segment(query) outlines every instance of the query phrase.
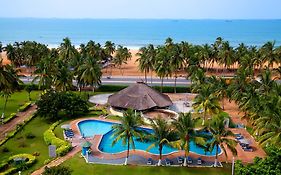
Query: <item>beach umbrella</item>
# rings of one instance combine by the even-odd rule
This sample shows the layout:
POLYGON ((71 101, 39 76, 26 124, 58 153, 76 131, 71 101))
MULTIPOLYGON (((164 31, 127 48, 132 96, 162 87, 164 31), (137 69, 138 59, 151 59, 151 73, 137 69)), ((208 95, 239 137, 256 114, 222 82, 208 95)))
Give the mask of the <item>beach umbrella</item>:
POLYGON ((70 125, 69 124, 65 124, 60 127, 63 129, 70 129, 70 125))

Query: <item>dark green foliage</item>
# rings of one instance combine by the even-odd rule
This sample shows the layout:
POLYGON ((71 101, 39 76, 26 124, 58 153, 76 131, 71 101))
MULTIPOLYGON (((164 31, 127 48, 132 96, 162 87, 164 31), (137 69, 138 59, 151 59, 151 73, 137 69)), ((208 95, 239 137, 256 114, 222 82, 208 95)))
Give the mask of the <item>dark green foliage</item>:
POLYGON ((59 120, 63 116, 58 114, 61 114, 66 115, 66 117, 72 117, 76 114, 88 112, 88 108, 87 101, 84 100, 79 96, 71 92, 63 92, 49 91, 44 94, 41 97, 36 103, 38 107, 38 114, 43 117, 48 118, 46 119, 59 120))
POLYGON ((7 147, 3 147, 1 150, 1 152, 5 153, 10 151, 7 147))
POLYGON ((253 164, 244 165, 240 162, 242 161, 237 161, 235 168, 235 173, 238 175, 280 175, 281 173, 281 161, 280 163, 281 157, 281 148, 271 147, 267 149, 268 157, 267 157, 263 159, 259 158, 255 158, 253 164))
POLYGON ((71 171, 72 172, 68 167, 60 166, 56 166, 54 167, 50 167, 52 168, 45 167, 45 172, 44 170, 43 175, 71 175, 71 171))
MULTIPOLYGON (((102 85, 95 91, 100 92, 114 92, 119 91, 129 86, 125 85, 102 85)), ((190 93, 191 91, 190 87, 189 86, 185 87, 181 86, 183 87, 177 87, 176 91, 179 93, 190 93)), ((168 86, 163 86, 163 90, 162 88, 163 93, 173 93, 174 91, 174 87, 168 86)), ((153 86, 153 88, 159 91, 160 91, 161 87, 159 86, 153 86)))

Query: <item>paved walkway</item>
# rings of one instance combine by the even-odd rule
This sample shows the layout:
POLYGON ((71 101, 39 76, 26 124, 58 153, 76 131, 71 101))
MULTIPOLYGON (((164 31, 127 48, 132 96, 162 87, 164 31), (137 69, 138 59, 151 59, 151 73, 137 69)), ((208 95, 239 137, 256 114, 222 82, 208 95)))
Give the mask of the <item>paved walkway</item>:
POLYGON ((62 163, 67 160, 71 158, 76 154, 81 151, 81 148, 78 146, 75 147, 66 155, 62 157, 60 157, 52 161, 48 164, 33 172, 31 175, 40 175, 44 172, 44 168, 47 166, 48 167, 52 167, 60 165, 62 163))
POLYGON ((19 112, 17 113, 17 117, 16 117, 7 123, 3 125, 0 125, 0 141, 1 141, 5 138, 6 134, 15 129, 18 124, 22 123, 35 112, 36 112, 36 107, 37 107, 36 105, 32 105, 32 106, 28 108, 25 112, 19 112))

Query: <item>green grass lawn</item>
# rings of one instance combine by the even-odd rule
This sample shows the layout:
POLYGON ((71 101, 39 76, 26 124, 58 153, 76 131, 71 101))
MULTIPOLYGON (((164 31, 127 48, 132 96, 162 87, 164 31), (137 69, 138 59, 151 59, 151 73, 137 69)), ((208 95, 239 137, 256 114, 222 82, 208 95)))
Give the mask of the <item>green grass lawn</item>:
MULTIPOLYGON (((6 107, 5 116, 9 116, 12 113, 16 113, 18 108, 27 102, 29 102, 28 95, 29 94, 25 91, 19 91, 21 92, 16 92, 12 94, 10 98, 8 98, 7 106, 6 107)), ((40 91, 32 91, 31 94, 31 99, 34 100, 38 99, 39 95, 42 92, 40 91)), ((5 99, 4 97, 0 97, 0 112, 2 113, 4 107, 5 99)))
POLYGON ((24 172, 26 175, 42 166, 45 160, 49 158, 48 155, 48 147, 45 143, 43 137, 43 132, 47 130, 50 126, 51 124, 47 123, 43 118, 37 117, 31 121, 20 131, 14 137, 9 140, 3 145, 0 148, 0 162, 15 154, 27 153, 32 154, 36 152, 40 154, 37 158, 37 163, 28 170, 28 171, 24 172), (27 140, 26 135, 30 133, 31 133, 36 137, 32 139, 28 139, 27 140), (3 147, 8 148, 9 152, 3 152, 3 147))
POLYGON ((79 153, 72 158, 63 163, 62 165, 65 166, 69 167, 72 171, 72 175, 83 175, 87 174, 96 175, 127 175, 131 174, 136 175, 201 175, 205 174, 212 175, 227 175, 231 174, 231 169, 230 165, 225 165, 225 167, 223 168, 205 168, 197 167, 199 168, 179 167, 160 167, 138 166, 129 166, 107 165, 87 164, 84 159, 80 157, 79 153))

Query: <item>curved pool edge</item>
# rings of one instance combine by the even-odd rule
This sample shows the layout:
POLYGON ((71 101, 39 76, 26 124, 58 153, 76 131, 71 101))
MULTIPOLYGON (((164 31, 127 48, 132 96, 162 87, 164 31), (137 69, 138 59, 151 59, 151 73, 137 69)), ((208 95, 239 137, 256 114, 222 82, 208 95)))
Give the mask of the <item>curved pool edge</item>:
MULTIPOLYGON (((91 138, 92 137, 87 137, 86 140, 92 141, 96 144, 93 144, 91 148, 93 152, 98 153, 98 154, 94 156, 98 156, 99 158, 108 159, 115 159, 122 158, 126 157, 126 150, 116 153, 110 153, 104 152, 99 149, 99 146, 102 140, 103 135, 95 135, 91 138)), ((120 124, 120 122, 115 120, 92 117, 90 118, 81 118, 74 120, 70 122, 71 129, 72 129, 77 136, 78 134, 81 139, 82 135, 79 128, 78 124, 81 122, 94 120, 95 121, 99 121, 103 122, 120 124)), ((142 150, 134 149, 136 150, 130 150, 130 155, 135 155, 142 156, 146 158, 150 158, 157 159, 159 158, 159 154, 155 154, 142 150)), ((184 150, 177 150, 179 151, 174 151, 170 153, 166 154, 162 154, 162 159, 165 159, 166 157, 173 158, 181 156, 184 154, 184 150)), ((216 156, 214 155, 205 155, 199 154, 195 152, 189 151, 189 156, 196 158, 202 157, 204 160, 208 159, 213 158, 216 156)), ((221 151, 218 155, 218 157, 224 157, 224 154, 222 150, 221 151)), ((152 128, 146 126, 142 126, 142 127, 147 129, 151 129, 152 128)))

